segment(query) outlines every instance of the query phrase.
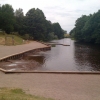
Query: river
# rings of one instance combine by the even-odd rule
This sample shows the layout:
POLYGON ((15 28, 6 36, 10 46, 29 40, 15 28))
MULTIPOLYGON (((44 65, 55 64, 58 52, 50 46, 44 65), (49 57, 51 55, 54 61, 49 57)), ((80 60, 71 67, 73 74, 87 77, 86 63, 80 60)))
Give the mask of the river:
POLYGON ((47 51, 41 51, 35 54, 30 54, 25 57, 21 62, 21 60, 17 61, 19 60, 11 61, 14 63, 5 63, 5 66, 3 62, 3 68, 8 69, 13 71, 14 70, 20 69, 23 70, 27 70, 44 71, 100 71, 100 45, 91 44, 79 43, 75 42, 75 41, 68 38, 64 39, 58 40, 55 40, 51 42, 56 42, 58 43, 70 45, 70 46, 57 45, 51 48, 51 50, 47 51))
POLYGON ((81 43, 74 42, 74 40, 68 39, 63 39, 59 40, 56 40, 52 42, 56 42, 69 45, 71 46, 67 46, 57 45, 54 47, 52 47, 50 51, 44 52, 40 52, 40 54, 44 56, 43 60, 42 67, 38 67, 37 70, 55 71, 100 71, 100 45, 83 44, 81 43))

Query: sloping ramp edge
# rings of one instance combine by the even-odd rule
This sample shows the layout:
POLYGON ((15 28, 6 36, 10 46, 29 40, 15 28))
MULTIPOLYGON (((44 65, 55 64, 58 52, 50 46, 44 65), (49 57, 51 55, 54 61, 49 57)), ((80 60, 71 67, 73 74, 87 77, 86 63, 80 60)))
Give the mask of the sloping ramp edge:
POLYGON ((44 73, 51 74, 99 74, 100 76, 100 71, 92 71, 94 72, 88 71, 79 71, 81 72, 77 71, 8 71, 1 68, 0 67, 0 71, 5 72, 3 73, 8 74, 21 73, 39 73, 46 74, 44 73))

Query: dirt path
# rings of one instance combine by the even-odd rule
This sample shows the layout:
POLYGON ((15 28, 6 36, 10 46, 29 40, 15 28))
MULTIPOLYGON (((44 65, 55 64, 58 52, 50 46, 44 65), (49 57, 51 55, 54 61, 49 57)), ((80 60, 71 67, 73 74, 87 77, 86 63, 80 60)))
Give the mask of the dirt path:
POLYGON ((63 74, 37 74, 33 73, 29 74, 30 73, 24 74, 5 74, 1 72, 0 73, 0 87, 15 87, 24 89, 26 92, 34 95, 38 95, 41 96, 54 98, 56 100, 100 100, 100 75, 85 75, 63 74))
POLYGON ((42 48, 47 47, 47 46, 38 42, 34 41, 32 42, 31 42, 27 44, 20 45, 14 46, 6 46, 0 45, 0 58, 1 58, 14 54, 19 53, 25 51, 32 50, 30 49, 42 48))

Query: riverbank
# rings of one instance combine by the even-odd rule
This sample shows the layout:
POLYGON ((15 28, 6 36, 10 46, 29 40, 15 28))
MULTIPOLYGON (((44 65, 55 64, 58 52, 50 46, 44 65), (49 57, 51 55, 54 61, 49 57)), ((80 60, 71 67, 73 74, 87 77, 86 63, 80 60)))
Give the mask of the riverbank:
MULTIPOLYGON (((28 93, 34 95, 40 96, 48 98, 53 98, 56 100, 91 100, 99 100, 100 98, 100 75, 94 74, 60 74, 62 73, 57 74, 51 73, 53 74, 45 73, 22 73, 8 74, 4 74, 4 73, 0 71, 0 87, 15 88, 20 88, 24 90, 28 93)), ((4 46, 0 47, 0 56, 4 55, 9 54, 21 52, 27 50, 45 47, 47 47, 46 45, 39 43, 35 41, 29 44, 27 44, 16 46, 4 46), (3 51, 4 49, 5 51, 3 51), (5 52, 5 54, 3 53, 5 52)), ((67 48, 68 51, 71 51, 70 50, 70 49, 66 47, 64 47, 65 52, 67 48)), ((72 66, 66 65, 67 67, 71 67, 72 66)), ((56 66, 51 66, 50 64, 50 67, 54 67, 56 66)), ((57 55, 59 54, 57 51, 57 55)), ((70 57, 69 60, 67 61, 70 61, 70 57)), ((62 48, 57 49, 58 50, 62 48)), ((63 66, 64 65, 60 66, 63 67, 63 66)), ((71 50, 73 50, 72 48, 71 50)), ((61 58, 60 56, 59 58, 61 58)), ((52 63, 51 61, 50 63, 52 63)), ((64 54, 65 56, 65 53, 64 54)), ((56 58, 56 55, 55 56, 56 58)))
POLYGON ((99 100, 100 98, 100 75, 88 75, 70 74, 48 74, 34 73, 30 73, 24 74, 26 73, 20 74, 5 74, 1 72, 0 73, 0 87, 9 87, 20 88, 24 90, 28 93, 33 95, 42 96, 48 98, 54 98, 56 100, 88 100, 99 100))
POLYGON ((8 46, 0 45, 0 60, 8 57, 14 55, 22 53, 28 51, 40 48, 44 48, 48 47, 48 46, 38 42, 34 41, 31 42, 26 44, 14 46, 8 46))

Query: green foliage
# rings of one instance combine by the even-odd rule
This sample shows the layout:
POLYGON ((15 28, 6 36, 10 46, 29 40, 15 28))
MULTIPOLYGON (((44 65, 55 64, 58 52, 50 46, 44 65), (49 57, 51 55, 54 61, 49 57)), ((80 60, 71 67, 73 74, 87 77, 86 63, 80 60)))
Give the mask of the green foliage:
POLYGON ((19 8, 20 9, 16 9, 14 16, 15 14, 15 16, 20 18, 24 16, 23 11, 23 9, 19 8))
POLYGON ((25 40, 29 40, 29 34, 25 34, 24 37, 25 40))
POLYGON ((33 8, 28 11, 24 17, 23 9, 19 8, 20 9, 16 9, 15 13, 11 5, 7 4, 0 6, 0 29, 4 30, 7 34, 9 34, 13 32, 18 32, 22 37, 27 38, 31 37, 31 39, 38 40, 48 41, 52 39, 60 39, 64 37, 64 33, 67 31, 64 31, 61 27, 59 23, 53 23, 52 25, 52 22, 48 20, 46 20, 46 18, 43 12, 43 11, 38 8, 37 9, 33 8))
POLYGON ((15 45, 18 45, 23 44, 23 39, 20 37, 15 35, 11 35, 14 37, 15 45))
POLYGON ((76 20, 75 28, 70 31, 70 35, 76 39, 77 41, 88 42, 96 43, 100 43, 100 9, 98 12, 93 14, 92 16, 91 14, 88 16, 84 15, 76 20))
POLYGON ((18 88, 16 89, 11 89, 11 93, 20 94, 24 94, 23 90, 18 88))
POLYGON ((65 33, 64 36, 64 38, 70 38, 70 35, 65 33))
POLYGON ((58 39, 58 36, 54 34, 56 33, 52 32, 48 34, 49 39, 48 37, 49 40, 58 39))
POLYGON ((0 33, 0 46, 2 44, 2 45, 5 45, 5 36, 8 36, 7 38, 7 45, 12 45, 12 37, 14 37, 14 45, 20 45, 20 44, 23 44, 23 39, 20 36, 17 36, 17 35, 11 35, 11 34, 8 35, 8 34, 0 33), (11 36, 9 37, 9 36, 11 36))
POLYGON ((14 27, 13 28, 14 20, 15 20, 14 17, 14 11, 11 5, 7 4, 6 4, 1 7, 0 8, 0 28, 4 30, 6 33, 11 33, 9 32, 13 31, 14 27))
POLYGON ((56 35, 54 35, 54 39, 58 39, 58 36, 56 35))
POLYGON ((33 8, 31 9, 27 12, 25 20, 26 20, 25 23, 26 21, 26 25, 27 29, 26 27, 26 32, 30 34, 30 36, 34 37, 35 40, 44 40, 46 33, 46 28, 45 21, 46 21, 45 17, 43 13, 40 9, 36 8, 38 9, 33 8))
POLYGON ((64 38, 64 32, 59 23, 53 23, 53 32, 54 32, 56 36, 58 36, 59 39, 64 38))
POLYGON ((25 33, 25 20, 24 16, 23 11, 20 7, 19 9, 16 9, 15 14, 14 12, 15 18, 14 31, 18 32, 20 35, 24 35, 25 33))

